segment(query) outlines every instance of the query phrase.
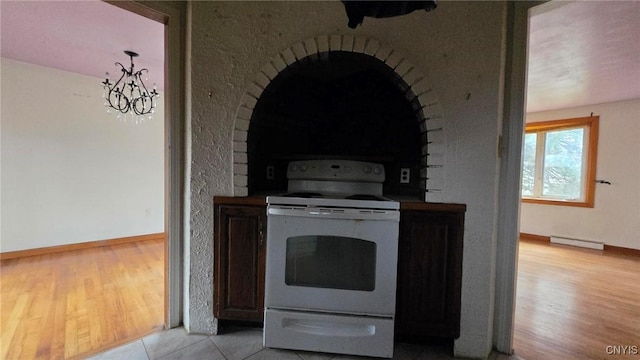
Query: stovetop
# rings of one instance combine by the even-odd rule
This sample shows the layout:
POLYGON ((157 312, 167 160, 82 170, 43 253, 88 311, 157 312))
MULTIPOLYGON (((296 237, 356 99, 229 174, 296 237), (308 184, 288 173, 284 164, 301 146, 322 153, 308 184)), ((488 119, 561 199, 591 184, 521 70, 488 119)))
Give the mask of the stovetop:
POLYGON ((393 201, 389 199, 381 196, 369 194, 362 194, 340 195, 327 195, 319 193, 311 192, 295 192, 291 193, 287 193, 277 196, 285 197, 308 198, 321 198, 336 199, 359 200, 384 201, 393 201))
POLYGON ((288 181, 288 193, 276 196, 267 196, 267 205, 279 205, 330 207, 365 209, 390 209, 395 210, 399 209, 399 203, 382 196, 383 183, 385 175, 383 166, 379 164, 344 160, 309 160, 305 161, 296 161, 289 163, 287 175, 288 181))

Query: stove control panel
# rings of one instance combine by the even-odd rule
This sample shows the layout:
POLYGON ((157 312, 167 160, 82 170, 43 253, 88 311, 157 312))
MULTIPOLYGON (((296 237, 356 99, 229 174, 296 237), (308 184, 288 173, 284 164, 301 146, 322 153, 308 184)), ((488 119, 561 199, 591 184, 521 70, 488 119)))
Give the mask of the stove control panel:
POLYGON ((289 163, 287 171, 287 178, 290 180, 318 180, 349 181, 366 182, 383 183, 385 179, 385 171, 383 165, 375 163, 347 160, 304 160, 302 161, 294 161, 289 163))

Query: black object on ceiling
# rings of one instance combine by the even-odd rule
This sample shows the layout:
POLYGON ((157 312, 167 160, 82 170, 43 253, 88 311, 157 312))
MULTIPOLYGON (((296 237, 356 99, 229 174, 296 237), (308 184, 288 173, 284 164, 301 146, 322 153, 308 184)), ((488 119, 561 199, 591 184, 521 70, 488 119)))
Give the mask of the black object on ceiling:
POLYGON ((437 5, 435 0, 427 1, 369 1, 347 0, 341 0, 345 7, 347 15, 349 19, 348 26, 353 29, 362 23, 365 16, 377 18, 382 18, 399 16, 407 14, 417 10, 422 10, 429 11, 435 9, 437 5))

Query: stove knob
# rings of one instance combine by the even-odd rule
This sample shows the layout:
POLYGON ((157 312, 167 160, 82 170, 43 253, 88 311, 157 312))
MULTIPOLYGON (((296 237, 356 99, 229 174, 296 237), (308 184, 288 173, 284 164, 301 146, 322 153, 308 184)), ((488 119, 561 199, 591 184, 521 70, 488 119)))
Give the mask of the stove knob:
POLYGON ((378 175, 382 172, 380 168, 380 167, 375 167, 374 170, 374 174, 378 175))
POLYGON ((368 165, 366 165, 363 170, 365 174, 368 174, 372 172, 372 170, 370 166, 368 165))
POLYGON ((300 170, 300 171, 305 172, 306 172, 308 168, 307 169, 307 165, 301 165, 300 170))
POLYGON ((292 165, 290 168, 290 169, 292 172, 296 172, 298 169, 298 165, 292 165))

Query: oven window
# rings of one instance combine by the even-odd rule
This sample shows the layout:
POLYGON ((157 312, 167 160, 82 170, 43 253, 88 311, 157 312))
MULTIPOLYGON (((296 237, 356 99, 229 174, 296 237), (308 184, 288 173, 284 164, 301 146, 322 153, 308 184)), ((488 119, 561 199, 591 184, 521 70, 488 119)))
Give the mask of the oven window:
POLYGON ((373 291, 375 286, 376 243, 354 238, 331 236, 296 236, 287 239, 285 282, 288 285, 324 288, 369 291, 373 291))

